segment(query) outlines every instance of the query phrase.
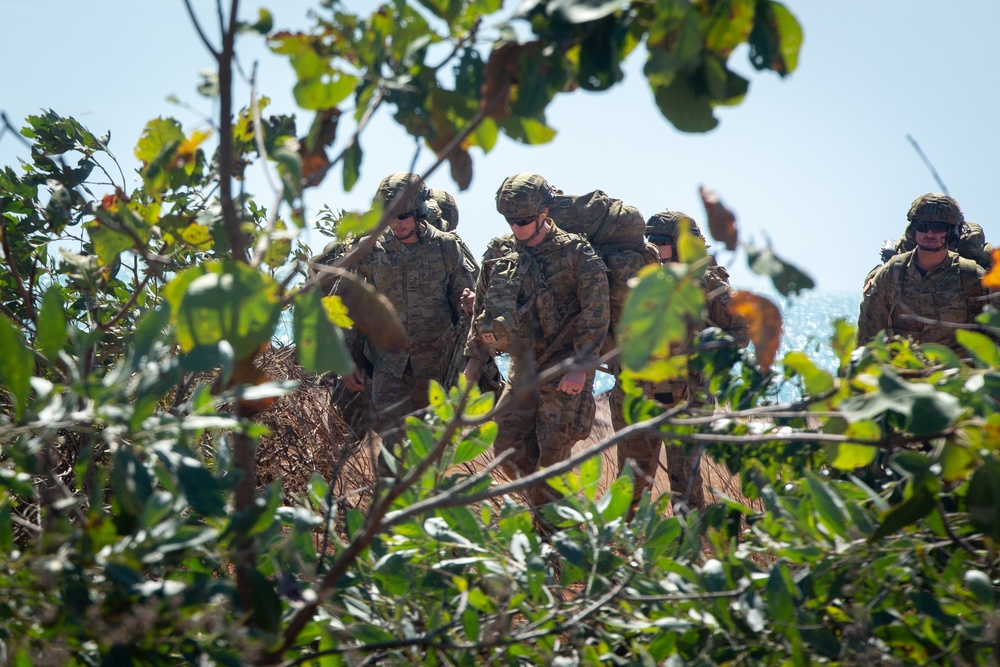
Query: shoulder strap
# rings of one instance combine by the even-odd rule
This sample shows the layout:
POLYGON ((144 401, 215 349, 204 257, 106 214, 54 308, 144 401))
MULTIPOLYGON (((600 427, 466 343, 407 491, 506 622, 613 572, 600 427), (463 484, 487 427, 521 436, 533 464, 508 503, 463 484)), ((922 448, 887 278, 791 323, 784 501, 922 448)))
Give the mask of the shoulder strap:
POLYGON ((982 304, 977 298, 982 294, 983 290, 979 274, 979 266, 977 262, 971 259, 960 257, 958 261, 957 266, 966 300, 966 305, 969 313, 978 313, 982 308, 982 304))

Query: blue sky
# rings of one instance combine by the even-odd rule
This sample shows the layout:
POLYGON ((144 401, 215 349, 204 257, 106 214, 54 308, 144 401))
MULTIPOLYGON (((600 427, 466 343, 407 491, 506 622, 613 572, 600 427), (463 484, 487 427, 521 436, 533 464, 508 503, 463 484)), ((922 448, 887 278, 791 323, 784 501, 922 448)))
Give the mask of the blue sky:
MULTIPOLYGON (((674 130, 659 114, 642 74, 641 53, 629 60, 624 84, 600 94, 578 92, 558 98, 547 119, 559 134, 549 145, 526 147, 503 138, 489 155, 473 152, 475 175, 471 189, 458 193, 444 168, 428 179, 430 185, 452 190, 462 211, 459 232, 476 253, 507 228, 495 211, 493 195, 504 177, 520 171, 537 171, 565 192, 580 193, 599 188, 636 206, 647 216, 667 208, 684 210, 705 223, 697 187, 711 186, 736 214, 742 239, 773 244, 777 253, 809 272, 822 290, 858 292, 883 240, 901 234, 910 201, 938 186, 906 137, 915 137, 970 220, 983 224, 989 241, 1000 241, 1000 203, 995 195, 1000 178, 1000 139, 995 121, 1000 92, 995 40, 1000 4, 994 0, 844 0, 837 2, 786 0, 806 32, 797 71, 785 79, 751 70, 744 50, 732 55, 732 67, 751 78, 750 91, 742 105, 718 110, 721 126, 706 135, 687 135, 674 130)), ((0 42, 0 107, 15 124, 44 108, 77 118, 97 134, 112 130, 112 149, 130 177, 136 163, 131 151, 147 119, 173 115, 189 130, 203 128, 213 106, 195 92, 201 70, 214 64, 192 29, 182 2, 102 0, 85 2, 8 0, 0 5, 4 37, 0 42), (186 106, 168 103, 169 95, 180 99, 186 106)), ((339 169, 307 194, 307 207, 363 209, 383 175, 409 167, 415 148, 413 140, 394 127, 385 109, 361 141, 366 153, 360 181, 351 194, 341 192, 339 169)), ((240 41, 246 70, 258 59, 261 91, 273 98, 271 112, 293 113, 291 67, 267 52, 252 35, 240 41)), ((309 1, 284 0, 271 6, 277 28, 304 28, 309 1)), ((767 284, 747 271, 744 254, 719 251, 718 260, 730 268, 734 285, 760 289, 767 284)), ((0 138, 0 164, 15 164, 24 147, 9 134, 0 138)), ((250 186, 261 202, 273 201, 259 169, 250 186)), ((214 3, 195 2, 213 35, 214 3)), ((434 156, 424 147, 417 160, 418 170, 429 166, 434 156)), ((261 3, 244 3, 242 17, 252 19, 261 3)), ((320 248, 327 239, 314 233, 306 240, 320 248)))

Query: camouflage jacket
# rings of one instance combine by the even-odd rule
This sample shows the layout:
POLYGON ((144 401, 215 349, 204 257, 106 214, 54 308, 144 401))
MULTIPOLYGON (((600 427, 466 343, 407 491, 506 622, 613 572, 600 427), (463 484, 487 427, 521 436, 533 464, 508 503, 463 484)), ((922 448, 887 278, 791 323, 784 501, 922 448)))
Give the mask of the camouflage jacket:
POLYGON ((859 345, 867 344, 883 329, 890 336, 897 335, 909 337, 920 343, 937 343, 956 348, 955 328, 938 324, 942 322, 963 324, 971 322, 984 308, 989 291, 980 283, 985 270, 974 262, 950 251, 943 264, 922 274, 915 264, 915 250, 892 257, 878 270, 867 285, 860 308, 857 341, 859 345))
POLYGON ((706 326, 715 326, 732 336, 739 347, 745 347, 749 342, 749 324, 743 317, 730 313, 728 306, 733 291, 729 283, 728 274, 724 267, 713 263, 701 278, 702 286, 705 297, 706 326))
MULTIPOLYGON (((510 234, 492 240, 484 255, 477 284, 474 323, 481 322, 483 313, 493 305, 487 303, 493 281, 504 280, 498 268, 503 261, 521 266, 527 263, 537 265, 537 270, 526 272, 524 281, 516 286, 516 307, 522 314, 516 334, 522 338, 533 337, 534 363, 541 363, 540 370, 576 354, 597 356, 608 330, 610 315, 607 269, 590 244, 581 236, 564 232, 553 224, 539 246, 530 247, 518 241, 510 234)), ((478 324, 474 324, 466 345, 466 356, 486 361, 494 350, 482 341, 478 324)), ((515 347, 510 350, 513 364, 518 364, 521 347, 515 347)))
POLYGON ((418 243, 408 245, 401 242, 388 230, 379 238, 371 252, 358 262, 353 270, 373 286, 392 303, 408 336, 409 350, 390 353, 380 350, 368 341, 365 346, 365 355, 374 366, 401 378, 409 363, 415 376, 439 377, 451 348, 456 342, 456 326, 461 316, 461 295, 464 288, 474 288, 475 269, 465 261, 459 240, 453 235, 423 224, 418 243))

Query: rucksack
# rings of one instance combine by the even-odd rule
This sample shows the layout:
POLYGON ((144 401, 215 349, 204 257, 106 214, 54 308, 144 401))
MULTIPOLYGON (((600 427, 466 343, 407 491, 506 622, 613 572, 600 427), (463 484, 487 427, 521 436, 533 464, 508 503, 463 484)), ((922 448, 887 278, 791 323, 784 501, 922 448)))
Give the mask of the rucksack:
POLYGON ((645 219, 637 209, 609 196, 600 189, 586 194, 577 196, 557 193, 549 206, 549 215, 560 229, 584 236, 604 262, 608 270, 611 317, 608 335, 602 353, 615 346, 614 335, 629 288, 628 282, 644 265, 659 263, 658 251, 645 241, 645 219))

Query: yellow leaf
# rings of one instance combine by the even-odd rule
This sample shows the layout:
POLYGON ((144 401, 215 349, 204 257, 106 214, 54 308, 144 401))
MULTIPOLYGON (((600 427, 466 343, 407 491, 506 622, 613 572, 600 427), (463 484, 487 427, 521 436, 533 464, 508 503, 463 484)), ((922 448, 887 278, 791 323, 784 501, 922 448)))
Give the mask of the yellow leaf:
POLYGON ((1000 289, 1000 249, 994 249, 992 252, 993 265, 989 272, 982 278, 981 282, 983 286, 991 290, 995 290, 1000 289))
POLYGON ((214 242, 208 228, 203 225, 196 223, 192 223, 180 231, 181 238, 188 244, 199 249, 204 250, 211 248, 214 242))
POLYGON ((348 310, 339 296, 331 295, 322 298, 322 302, 327 315, 331 322, 340 327, 346 329, 352 327, 354 323, 348 314, 348 310))
POLYGON ((193 156, 196 149, 212 134, 209 131, 195 130, 190 137, 186 138, 178 147, 177 152, 178 156, 193 156))

